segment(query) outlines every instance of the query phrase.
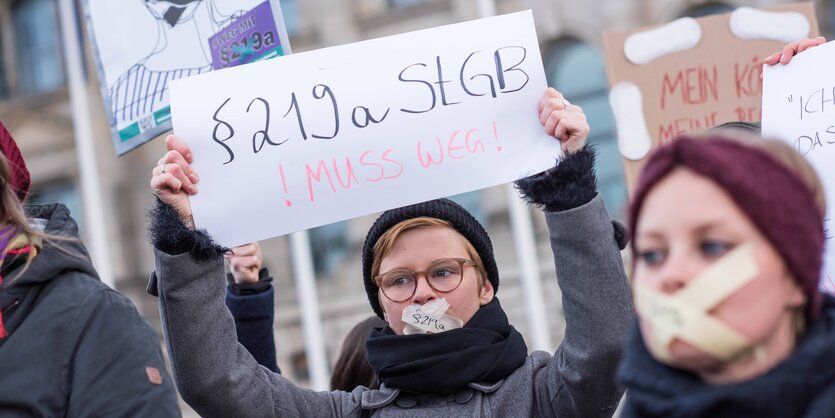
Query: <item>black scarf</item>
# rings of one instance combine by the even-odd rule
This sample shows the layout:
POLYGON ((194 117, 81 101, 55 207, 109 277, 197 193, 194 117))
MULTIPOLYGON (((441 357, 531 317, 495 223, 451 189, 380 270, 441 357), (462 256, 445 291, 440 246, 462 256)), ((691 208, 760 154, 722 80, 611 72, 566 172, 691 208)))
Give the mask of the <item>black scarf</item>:
POLYGON ((827 297, 820 317, 808 330, 790 357, 762 376, 736 384, 720 385, 711 385, 704 383, 693 374, 661 364, 653 359, 643 343, 637 327, 633 329, 626 347, 625 356, 618 375, 627 390, 627 403, 622 417, 663 417, 668 418, 713 417, 778 417, 782 418, 801 417, 830 418, 835 416, 835 298, 827 297))
POLYGON ((452 330, 437 334, 396 335, 389 327, 373 330, 367 341, 368 360, 379 379, 388 387, 424 394, 448 395, 470 383, 477 382, 493 383, 507 377, 524 363, 527 356, 527 348, 522 336, 509 322, 496 297, 491 302, 481 307, 463 328, 452 330))

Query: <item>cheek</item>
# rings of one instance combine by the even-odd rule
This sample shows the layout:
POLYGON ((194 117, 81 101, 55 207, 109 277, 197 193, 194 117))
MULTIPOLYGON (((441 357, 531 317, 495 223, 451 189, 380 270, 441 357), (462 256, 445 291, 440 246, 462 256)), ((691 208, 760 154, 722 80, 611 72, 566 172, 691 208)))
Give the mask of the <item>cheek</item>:
POLYGON ((640 260, 636 260, 632 264, 632 269, 631 273, 632 285, 639 283, 641 284, 657 290, 661 288, 661 283, 664 277, 662 273, 662 268, 657 265, 650 266, 640 260))
POLYGON ((778 274, 771 272, 763 272, 755 279, 742 287, 723 301, 711 312, 714 316, 752 341, 761 341, 770 335, 779 323, 782 316, 789 313, 783 299, 786 297, 784 289, 780 284, 778 274))
POLYGON ((472 317, 480 307, 478 285, 473 281, 470 283, 463 283, 459 288, 452 292, 443 296, 451 306, 447 312, 447 314, 462 320, 466 324, 472 317))
POLYGON ((404 324, 402 321, 402 315, 408 304, 398 303, 394 303, 383 297, 381 303, 382 306, 385 313, 385 316, 390 328, 398 335, 402 335, 404 324))

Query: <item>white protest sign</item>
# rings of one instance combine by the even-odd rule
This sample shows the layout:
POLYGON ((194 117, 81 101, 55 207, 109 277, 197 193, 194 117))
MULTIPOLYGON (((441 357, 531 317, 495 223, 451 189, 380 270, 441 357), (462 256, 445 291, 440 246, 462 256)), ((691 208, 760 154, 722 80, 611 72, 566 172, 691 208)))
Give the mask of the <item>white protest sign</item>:
POLYGON ((200 176, 199 191, 191 200, 196 225, 208 231, 221 244, 229 246, 260 240, 392 208, 509 182, 552 167, 560 153, 558 141, 546 135, 539 122, 537 106, 546 84, 531 11, 517 13, 308 52, 177 80, 171 87, 174 132, 188 143, 194 155, 194 167, 200 176))
POLYGON ((835 250, 831 239, 833 235, 832 225, 833 211, 835 204, 835 160, 835 76, 829 69, 835 66, 835 44, 830 43, 810 49, 794 57, 788 65, 764 66, 763 75, 762 136, 785 140, 809 160, 822 180, 828 208, 825 217, 826 252, 824 258, 824 269, 821 281, 821 288, 835 295, 835 250))

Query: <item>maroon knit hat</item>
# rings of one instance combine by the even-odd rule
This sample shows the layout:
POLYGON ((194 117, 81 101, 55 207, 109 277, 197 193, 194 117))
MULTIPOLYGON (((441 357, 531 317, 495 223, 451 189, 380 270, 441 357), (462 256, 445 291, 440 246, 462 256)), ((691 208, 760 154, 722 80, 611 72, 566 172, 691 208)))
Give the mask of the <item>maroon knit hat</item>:
POLYGON ((17 195, 22 203, 28 195, 30 184, 30 175, 25 162, 15 141, 1 121, 0 124, 0 150, 7 160, 9 164, 10 174, 9 184, 17 195))
MULTIPOLYGON (((681 137, 653 153, 642 170, 630 208, 629 219, 632 233, 637 232, 638 215, 646 197, 652 188, 675 168, 685 167, 712 180, 727 192, 731 198, 770 242, 781 256, 798 284, 807 296, 806 316, 809 323, 818 317, 822 302, 819 285, 824 245, 823 216, 810 186, 791 169, 764 150, 722 137, 715 137, 696 140, 688 137, 681 137)), ((635 253, 635 239, 630 242, 635 253)))

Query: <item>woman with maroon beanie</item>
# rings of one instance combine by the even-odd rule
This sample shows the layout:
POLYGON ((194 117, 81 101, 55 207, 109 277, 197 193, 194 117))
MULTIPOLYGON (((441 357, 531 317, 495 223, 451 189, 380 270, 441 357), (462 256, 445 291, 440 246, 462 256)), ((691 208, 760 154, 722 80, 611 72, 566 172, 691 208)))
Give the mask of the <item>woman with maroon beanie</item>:
POLYGON ((725 130, 730 137, 681 138, 653 153, 642 172, 631 203, 630 222, 634 236, 632 285, 639 326, 633 331, 618 375, 627 390, 624 417, 835 417, 835 299, 818 291, 824 244, 823 217, 825 207, 818 178, 806 161, 787 145, 725 130))

